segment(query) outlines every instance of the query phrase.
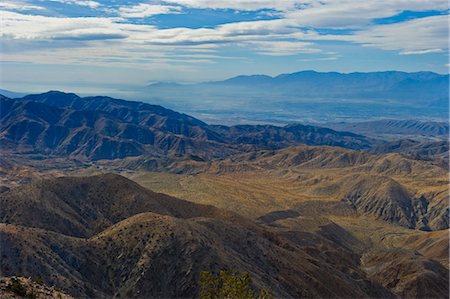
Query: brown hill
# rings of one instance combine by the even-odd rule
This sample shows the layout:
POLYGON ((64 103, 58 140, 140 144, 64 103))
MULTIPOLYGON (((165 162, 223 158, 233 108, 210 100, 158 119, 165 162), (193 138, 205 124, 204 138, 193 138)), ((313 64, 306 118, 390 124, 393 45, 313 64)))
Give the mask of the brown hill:
POLYGON ((370 151, 374 153, 386 153, 393 152, 400 153, 419 160, 434 161, 436 165, 438 165, 447 170, 449 166, 449 147, 448 134, 444 136, 448 139, 439 141, 432 141, 422 142, 410 139, 394 141, 383 144, 373 147, 370 151))
POLYGON ((388 177, 372 175, 352 175, 342 179, 341 198, 359 211, 364 214, 371 215, 383 220, 396 223, 411 228, 416 228, 417 216, 414 210, 414 199, 403 186, 394 180, 388 177))
MULTIPOLYGON (((260 151, 236 155, 220 161, 206 162, 198 161, 176 162, 170 165, 169 169, 176 173, 183 173, 191 175, 164 175, 167 183, 157 179, 160 174, 138 173, 130 177, 147 187, 202 203, 210 203, 222 208, 234 210, 244 215, 256 218, 270 212, 279 210, 298 209, 299 203, 306 202, 345 202, 347 206, 360 213, 409 227, 427 230, 436 230, 448 228, 448 172, 444 169, 428 161, 415 160, 395 153, 391 154, 377 155, 361 151, 354 151, 336 147, 325 147, 299 146, 273 151, 260 151)), ((333 212, 340 214, 343 209, 339 208, 333 212)))
POLYGON ((448 286, 449 273, 448 269, 436 261, 427 259, 417 253, 403 249, 391 249, 387 250, 374 251, 364 256, 363 263, 370 277, 385 286, 391 289, 402 298, 447 298, 449 293, 449 284, 448 286))
POLYGON ((139 213, 150 212, 184 218, 212 215, 223 212, 218 210, 211 206, 204 206, 195 204, 162 194, 155 193, 140 186, 135 183, 120 176, 112 174, 107 174, 88 177, 63 177, 47 180, 39 180, 22 187, 13 189, 0 195, 0 205, 5 208, 1 209, 0 214, 1 222, 45 229, 72 236, 87 237, 99 232, 122 220, 139 213))
POLYGON ((19 273, 32 277, 41 276, 46 284, 55 285, 75 296, 100 297, 197 297, 199 272, 205 270, 214 272, 224 269, 250 272, 256 288, 267 287, 278 297, 393 297, 389 291, 365 278, 365 273, 360 269, 358 254, 321 235, 311 235, 312 242, 304 244, 232 213, 209 206, 203 206, 149 191, 118 175, 102 175, 91 177, 59 178, 37 182, 22 188, 13 189, 2 194, 2 218, 5 223, 0 225, 2 254, 1 271, 3 275, 10 276, 19 273), (320 252, 329 251, 330 255, 320 252))

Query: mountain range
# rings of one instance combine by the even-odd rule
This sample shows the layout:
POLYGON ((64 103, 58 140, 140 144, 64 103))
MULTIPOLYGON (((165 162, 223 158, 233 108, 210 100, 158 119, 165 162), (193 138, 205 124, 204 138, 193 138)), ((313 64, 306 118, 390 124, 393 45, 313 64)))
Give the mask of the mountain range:
POLYGON ((444 140, 448 139, 449 135, 449 122, 444 122, 432 121, 416 120, 412 119, 408 120, 384 119, 380 120, 360 122, 334 123, 326 124, 326 126, 340 131, 348 131, 360 134, 374 138, 391 139, 407 138, 408 137, 419 138, 427 140, 439 139, 444 140))
POLYGON ((30 95, 18 99, 0 98, 1 131, 0 140, 3 148, 15 152, 40 153, 50 155, 61 155, 93 160, 123 158, 129 156, 147 155, 152 156, 172 156, 195 155, 201 159, 220 158, 252 149, 275 149, 297 144, 334 145, 357 149, 369 148, 372 142, 366 137, 352 133, 340 132, 325 128, 299 124, 280 127, 276 126, 244 125, 230 127, 224 126, 212 126, 190 116, 178 113, 160 106, 136 102, 132 102, 105 97, 93 97, 81 98, 74 94, 52 91, 44 94, 30 95))
MULTIPOLYGON (((42 297, 56 296, 98 298, 192 298, 200 296, 200 272, 249 273, 253 290, 268 290, 277 298, 448 298, 449 208, 448 159, 449 147, 447 123, 408 119, 345 123, 328 122, 331 128, 295 123, 283 125, 254 124, 212 125, 192 116, 156 105, 101 96, 81 97, 75 94, 51 91, 15 98, 0 96, 0 285, 0 297, 15 298, 13 284, 19 284, 42 297)), ((418 72, 411 80, 439 80, 439 75, 418 72)), ((233 85, 243 81, 282 80, 268 77, 246 77, 231 80, 233 85)), ((412 74, 391 74, 394 85, 412 74)), ((300 77, 316 75, 307 73, 281 79, 295 81, 300 77)), ((211 82, 213 86, 231 83, 211 82)), ((380 81, 385 74, 372 77, 380 81)))
POLYGON ((362 121, 383 118, 405 119, 412 115, 418 117, 439 119, 444 121, 448 118, 449 82, 449 75, 442 75, 430 72, 422 72, 410 73, 394 71, 362 73, 349 73, 302 71, 289 74, 284 74, 273 77, 262 75, 239 76, 222 81, 205 82, 196 84, 156 83, 133 93, 136 97, 158 102, 175 109, 185 111, 200 117, 212 123, 231 124, 239 124, 243 122, 253 122, 279 124, 306 121, 323 123, 352 120, 362 121))
POLYGON ((392 278, 379 278, 380 274, 391 271, 388 266, 368 277, 357 250, 362 244, 339 226, 329 221, 322 222, 318 228, 308 231, 282 230, 254 222, 234 213, 152 192, 119 175, 98 175, 90 177, 68 177, 37 181, 23 188, 17 188, 0 196, 1 205, 8 208, 1 210, 2 274, 9 276, 20 272, 32 277, 42 277, 47 285, 56 285, 74 296, 93 297, 164 298, 195 297, 198 293, 199 271, 227 269, 251 272, 255 288, 267 287, 276 297, 362 297, 393 298, 397 296, 438 297, 447 296, 448 271, 440 263, 425 257, 414 256, 412 251, 386 250, 381 254, 365 257, 364 263, 380 265, 375 259, 387 260, 397 255, 396 264, 400 277, 407 276, 407 269, 414 265, 420 275, 409 276, 406 285, 391 284, 382 285, 392 278))
POLYGON ((205 82, 192 85, 184 85, 173 83, 156 83, 149 85, 149 88, 163 88, 167 87, 171 89, 208 86, 213 87, 224 86, 231 89, 240 88, 256 91, 260 90, 278 92, 286 94, 296 94, 300 97, 322 98, 326 97, 333 98, 376 98, 412 100, 421 101, 426 97, 429 105, 436 101, 448 98, 448 91, 449 76, 428 72, 422 72, 410 73, 395 71, 364 73, 346 73, 330 72, 324 73, 313 71, 302 71, 288 74, 282 74, 275 77, 264 75, 243 75, 220 81, 205 82))
POLYGON ((322 73, 314 71, 303 71, 289 74, 284 74, 273 77, 261 75, 247 76, 240 76, 222 81, 204 83, 210 85, 243 86, 250 88, 258 89, 262 87, 286 93, 296 93, 303 96, 316 97, 327 97, 338 98, 342 97, 363 98, 379 98, 398 99, 421 100, 425 97, 431 102, 449 97, 445 90, 448 90, 449 76, 428 72, 409 73, 394 71, 363 73, 342 73, 334 72, 322 73))

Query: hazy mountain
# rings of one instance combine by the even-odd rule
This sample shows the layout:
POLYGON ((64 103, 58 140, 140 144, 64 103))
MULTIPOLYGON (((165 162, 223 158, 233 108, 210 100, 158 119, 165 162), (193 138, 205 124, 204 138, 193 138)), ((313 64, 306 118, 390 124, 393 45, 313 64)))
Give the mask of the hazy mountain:
POLYGON ((334 72, 324 73, 313 71, 302 71, 289 74, 284 74, 274 77, 260 75, 254 76, 239 76, 223 81, 205 83, 210 85, 243 86, 256 90, 263 87, 267 90, 280 91, 284 93, 296 93, 299 95, 313 97, 326 97, 337 98, 341 97, 362 98, 376 98, 412 100, 417 100, 422 101, 426 99, 429 103, 444 98, 448 98, 448 90, 449 76, 428 72, 409 73, 394 71, 366 73, 350 73, 346 74, 334 72))
POLYGON ((325 125, 336 130, 347 131, 368 136, 391 138, 397 138, 403 136, 411 136, 417 138, 427 138, 425 137, 438 138, 448 140, 449 136, 449 123, 447 122, 412 120, 400 120, 387 119, 383 120, 371 121, 364 122, 334 123, 325 125))
POLYGON ((0 94, 6 97, 11 98, 17 98, 25 96, 27 94, 12 91, 0 88, 0 94))
POLYGON ((283 127, 269 126, 238 126, 234 127, 218 126, 210 126, 195 118, 159 106, 104 97, 95 97, 81 98, 74 94, 68 94, 54 91, 42 94, 26 96, 22 99, 1 98, 1 135, 2 149, 12 152, 33 153, 41 153, 66 156, 92 160, 122 158, 129 156, 147 155, 156 157, 196 155, 203 159, 220 158, 255 148, 280 148, 297 144, 313 144, 336 145, 357 149, 370 147, 371 141, 363 136, 310 126, 296 125, 283 127))
POLYGON ((159 84, 151 85, 136 93, 141 98, 159 102, 176 109, 180 109, 197 116, 205 115, 207 121, 225 124, 236 124, 253 122, 277 124, 284 124, 301 121, 326 122, 340 120, 345 121, 350 118, 354 121, 389 117, 394 119, 418 117, 447 119, 448 115, 449 76, 428 72, 407 73, 395 71, 364 73, 340 73, 334 72, 324 73, 312 71, 303 71, 274 77, 262 75, 239 76, 222 81, 207 82, 187 85, 159 84), (205 102, 209 108, 205 110, 205 102))

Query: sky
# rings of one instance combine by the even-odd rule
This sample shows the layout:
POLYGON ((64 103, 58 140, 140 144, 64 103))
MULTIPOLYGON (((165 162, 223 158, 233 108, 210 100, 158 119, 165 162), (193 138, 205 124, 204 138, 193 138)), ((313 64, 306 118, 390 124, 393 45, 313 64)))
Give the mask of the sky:
POLYGON ((188 83, 224 79, 243 74, 260 74, 275 75, 305 70, 349 72, 360 72, 394 70, 409 71, 430 71, 447 74, 449 65, 448 43, 448 20, 449 4, 447 0, 190 0, 150 0, 146 1, 102 0, 1 0, 0 5, 0 61, 0 88, 23 92, 35 92, 55 89, 85 93, 97 93, 142 86, 161 81, 188 83))

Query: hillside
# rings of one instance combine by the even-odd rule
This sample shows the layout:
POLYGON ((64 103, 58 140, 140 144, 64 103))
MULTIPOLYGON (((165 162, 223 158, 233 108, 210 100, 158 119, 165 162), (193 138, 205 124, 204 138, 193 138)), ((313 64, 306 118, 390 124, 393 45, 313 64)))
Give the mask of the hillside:
POLYGON ((340 214, 341 209, 349 209, 359 213, 412 228, 437 230, 448 228, 448 208, 444 199, 448 194, 448 171, 430 162, 411 159, 398 154, 377 155, 334 147, 320 147, 300 146, 274 151, 263 151, 237 155, 221 161, 207 162, 174 163, 171 167, 172 172, 185 174, 162 175, 143 172, 129 175, 131 178, 147 187, 186 198, 196 202, 213 204, 219 207, 236 211, 246 216, 257 217, 272 211, 291 209, 301 209, 301 204, 311 202, 324 204, 331 202, 346 204, 333 212, 340 214))
MULTIPOLYGON (((203 129, 200 121, 191 121, 182 117, 174 119, 168 117, 159 117, 145 111, 141 113, 147 117, 141 121, 139 117, 128 119, 128 114, 133 114, 132 110, 119 108, 113 112, 88 110, 79 110, 60 108, 28 100, 19 100, 1 99, 1 135, 2 149, 8 149, 14 152, 32 152, 74 157, 91 160, 120 158, 148 153, 156 156, 166 154, 182 155, 193 148, 204 148, 203 155, 208 156, 212 150, 214 156, 220 154, 213 136, 207 139, 207 129, 203 129), (166 123, 171 121, 176 123, 172 126, 166 123), (179 130, 184 130, 185 135, 181 134, 179 130), (122 112, 126 115, 116 115, 122 112)), ((103 105, 109 107, 108 102, 103 105)), ((226 153, 226 148, 221 151, 226 153)))
POLYGON ((26 188, 14 189, 1 195, 2 206, 11 207, 11 197, 22 204, 14 207, 14 213, 2 209, 1 240, 4 249, 1 265, 2 274, 9 276, 19 272, 32 277, 42 277, 44 284, 53 285, 74 296, 103 297, 187 297, 196 296, 198 289, 198 275, 201 270, 217 271, 221 269, 251 272, 256 288, 267 287, 278 297, 393 297, 392 292, 365 278, 365 274, 360 268, 358 254, 324 236, 310 232, 312 241, 305 244, 293 236, 289 237, 234 214, 211 207, 194 204, 149 191, 118 175, 101 175, 96 177, 63 178, 46 180, 26 188), (94 222, 88 220, 77 227, 72 219, 88 212, 95 219, 107 226, 104 230, 101 225, 89 230, 94 222), (34 197, 54 213, 46 213, 27 198, 34 197), (108 209, 120 205, 112 211, 125 213, 125 219, 120 215, 111 215, 108 209), (25 223, 32 208, 35 214, 33 222, 25 223), (95 191, 111 190, 112 199, 109 194, 95 191), (329 251, 331 255, 322 255, 322 250, 329 251), (67 219, 61 224, 59 219, 63 216, 67 219), (147 205, 137 204, 144 201, 147 205), (72 209, 67 209, 70 202, 72 209), (160 275, 163 268, 165 275, 160 275))
POLYGON ((269 126, 210 126, 192 117, 158 106, 103 97, 81 98, 75 95, 58 92, 49 92, 44 94, 27 96, 21 99, 0 98, 0 141, 2 145, 2 151, 13 153, 27 153, 63 156, 85 160, 115 159, 133 156, 146 155, 159 158, 178 157, 193 155, 201 159, 223 158, 241 152, 257 149, 275 149, 297 144, 326 145, 335 145, 358 149, 370 147, 372 141, 360 135, 311 126, 297 125, 283 127, 269 126))
POLYGON ((375 146, 369 152, 378 153, 400 153, 404 155, 408 156, 414 159, 431 161, 443 168, 448 169, 449 165, 449 155, 450 151, 449 140, 437 141, 426 141, 422 142, 414 140, 408 139, 403 139, 401 140, 389 142, 375 146))
POLYGON ((375 138, 397 139, 404 139, 409 137, 419 139, 429 139, 434 140, 439 139, 444 140, 448 140, 449 130, 449 126, 448 122, 425 121, 415 120, 383 120, 349 123, 332 123, 325 125, 336 130, 352 132, 375 138))

